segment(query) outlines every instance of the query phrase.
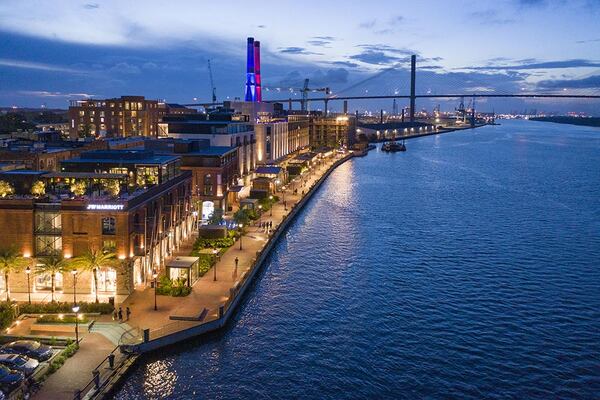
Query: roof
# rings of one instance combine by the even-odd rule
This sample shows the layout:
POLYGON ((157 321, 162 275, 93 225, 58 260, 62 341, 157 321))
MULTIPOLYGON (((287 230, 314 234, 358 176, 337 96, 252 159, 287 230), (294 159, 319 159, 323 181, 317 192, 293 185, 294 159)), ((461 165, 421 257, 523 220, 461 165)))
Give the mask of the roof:
MULTIPOLYGON (((173 155, 155 154, 152 153, 144 157, 128 158, 128 155, 134 152, 127 150, 122 150, 123 157, 117 158, 103 157, 103 154, 98 154, 98 158, 95 158, 88 152, 85 157, 74 158, 62 161, 63 164, 70 163, 79 163, 83 164, 96 163, 121 164, 166 164, 181 158, 178 156, 173 155)), ((119 151, 118 149, 113 151, 119 151)))
POLYGON ((86 179, 84 178, 93 179, 123 179, 128 177, 128 174, 103 173, 83 172, 50 172, 43 177, 48 178, 75 178, 86 179))
POLYGON ((191 268, 199 259, 198 257, 180 256, 177 257, 166 262, 166 267, 175 268, 191 268))
POLYGON ((230 187, 228 191, 231 192, 241 192, 244 188, 244 186, 240 185, 237 185, 230 187))
POLYGON ((222 156, 237 149, 236 147, 222 146, 212 146, 210 147, 202 148, 198 150, 182 153, 176 153, 182 156, 192 155, 205 156, 222 156))
POLYGON ((4 171, 0 172, 0 175, 32 175, 36 176, 43 175, 47 173, 47 171, 39 171, 24 169, 15 169, 17 170, 12 170, 4 171))
POLYGON ((273 166, 259 166, 255 171, 256 175, 257 174, 278 175, 281 171, 282 169, 281 167, 273 166))

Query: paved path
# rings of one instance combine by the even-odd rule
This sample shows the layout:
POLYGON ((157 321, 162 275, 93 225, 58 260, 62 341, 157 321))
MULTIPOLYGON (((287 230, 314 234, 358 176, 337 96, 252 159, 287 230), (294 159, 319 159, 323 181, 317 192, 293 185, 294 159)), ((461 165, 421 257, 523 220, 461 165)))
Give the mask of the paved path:
MULTIPOLYGON (((156 299, 158 310, 154 310, 155 298, 154 289, 137 290, 119 305, 124 309, 129 306, 132 313, 126 325, 139 329, 151 328, 151 337, 161 336, 174 330, 182 329, 196 325, 201 322, 173 321, 168 317, 173 316, 197 317, 205 307, 209 310, 204 321, 216 318, 219 306, 227 300, 231 288, 237 283, 244 271, 248 270, 256 257, 256 252, 265 246, 269 235, 255 225, 247 228, 242 240, 242 251, 237 242, 223 254, 219 262, 193 285, 192 293, 188 297, 180 298, 160 295, 156 299), (216 268, 217 280, 212 279, 216 268), (235 258, 239 260, 236 269, 235 258)), ((76 390, 84 387, 92 378, 91 372, 115 347, 116 337, 124 331, 125 324, 119 328, 108 322, 98 322, 98 330, 85 335, 79 351, 45 382, 42 389, 35 395, 33 399, 70 399, 76 390)), ((285 194, 279 192, 280 201, 270 210, 263 213, 260 222, 273 221, 273 230, 311 187, 333 163, 342 157, 337 156, 309 172, 296 182, 289 184, 285 194), (284 197, 287 204, 287 211, 283 203, 284 197), (297 194, 292 193, 297 188, 297 194)), ((191 236, 188 242, 175 251, 173 256, 189 255, 196 236, 191 236)), ((109 316, 102 319, 109 320, 109 316)))
POLYGON ((58 370, 46 380, 40 390, 33 395, 31 399, 38 400, 58 400, 73 399, 76 390, 83 388, 92 379, 92 375, 91 371, 99 365, 116 346, 103 335, 96 333, 89 333, 84 336, 80 343, 80 349, 58 370))

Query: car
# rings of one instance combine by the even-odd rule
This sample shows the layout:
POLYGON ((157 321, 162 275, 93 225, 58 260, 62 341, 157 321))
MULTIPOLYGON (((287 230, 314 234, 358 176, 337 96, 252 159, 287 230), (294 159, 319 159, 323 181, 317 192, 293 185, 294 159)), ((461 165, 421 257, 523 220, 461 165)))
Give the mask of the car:
POLYGON ((2 390, 5 394, 9 394, 14 390, 21 385, 25 378, 24 374, 22 372, 14 371, 3 365, 0 365, 0 386, 2 390))
POLYGON ((22 372, 27 376, 31 375, 39 365, 38 361, 25 355, 17 354, 0 354, 0 365, 3 365, 11 369, 22 372))
POLYGON ((16 354, 25 355, 29 357, 33 358, 39 361, 45 361, 49 359, 52 355, 52 347, 45 345, 33 340, 19 340, 3 345, 0 349, 0 353, 7 354, 16 354))

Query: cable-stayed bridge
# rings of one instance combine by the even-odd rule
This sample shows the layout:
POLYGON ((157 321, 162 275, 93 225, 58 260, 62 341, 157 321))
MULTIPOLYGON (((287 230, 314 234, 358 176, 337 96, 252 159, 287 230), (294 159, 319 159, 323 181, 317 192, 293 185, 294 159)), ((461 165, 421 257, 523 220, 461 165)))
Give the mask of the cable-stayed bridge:
MULTIPOLYGON (((277 102, 287 104, 290 110, 294 104, 300 103, 302 109, 307 109, 309 104, 323 104, 323 110, 327 113, 330 102, 344 101, 344 111, 347 111, 347 101, 406 99, 411 103, 408 108, 410 121, 414 121, 415 103, 417 99, 444 100, 471 98, 473 102, 477 99, 496 99, 500 98, 511 99, 529 99, 596 100, 600 99, 600 88, 560 87, 560 81, 545 81, 540 85, 526 84, 519 71, 510 71, 510 67, 506 67, 507 72, 502 74, 479 67, 468 72, 462 71, 438 72, 435 66, 424 65, 420 67, 417 75, 416 58, 413 54, 410 58, 410 66, 400 63, 369 76, 341 90, 313 97, 300 96, 298 89, 281 87, 264 87, 264 102, 277 102), (390 85, 391 81, 398 86, 390 85), (386 78, 385 84, 380 82, 386 78)), ((185 105, 206 107, 223 103, 196 103, 185 105)))

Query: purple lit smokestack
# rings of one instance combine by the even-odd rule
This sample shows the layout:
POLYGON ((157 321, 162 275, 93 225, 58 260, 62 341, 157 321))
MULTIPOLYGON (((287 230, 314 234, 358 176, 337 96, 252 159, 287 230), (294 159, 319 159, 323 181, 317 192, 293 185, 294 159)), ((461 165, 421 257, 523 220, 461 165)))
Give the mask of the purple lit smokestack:
POLYGON ((251 36, 247 40, 247 74, 245 88, 245 101, 256 101, 256 95, 255 70, 254 57, 255 55, 254 40, 251 36))
POLYGON ((260 67, 260 41, 254 41, 254 62, 255 84, 255 101, 260 102, 262 101, 261 76, 260 67))

